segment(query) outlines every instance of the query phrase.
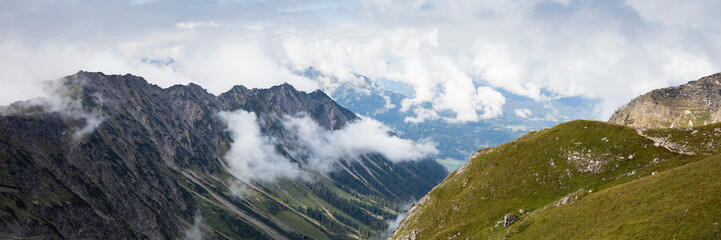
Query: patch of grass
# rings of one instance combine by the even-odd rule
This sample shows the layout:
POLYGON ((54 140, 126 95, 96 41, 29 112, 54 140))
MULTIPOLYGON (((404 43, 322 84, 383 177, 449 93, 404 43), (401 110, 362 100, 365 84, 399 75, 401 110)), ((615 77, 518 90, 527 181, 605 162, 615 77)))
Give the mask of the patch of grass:
POLYGON ((255 228, 252 224, 247 222, 239 216, 224 209, 208 203, 200 199, 196 199, 198 206, 202 213, 203 223, 211 227, 223 235, 233 239, 272 239, 262 231, 255 228))
POLYGON ((309 223, 303 218, 289 211, 281 211, 276 214, 276 218, 281 220, 290 227, 314 239, 320 240, 327 239, 331 239, 327 236, 315 226, 309 223))

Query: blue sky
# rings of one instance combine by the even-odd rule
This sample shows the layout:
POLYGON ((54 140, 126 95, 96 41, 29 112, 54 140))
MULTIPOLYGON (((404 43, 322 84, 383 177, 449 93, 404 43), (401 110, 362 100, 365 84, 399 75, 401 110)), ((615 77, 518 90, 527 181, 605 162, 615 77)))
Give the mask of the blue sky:
POLYGON ((380 82, 406 86, 415 93, 399 108, 419 113, 418 120, 437 112, 455 112, 457 122, 471 122, 500 116, 498 110, 509 93, 526 97, 542 102, 557 98, 585 99, 593 104, 594 119, 605 119, 616 109, 634 97, 652 89, 676 85, 721 71, 721 10, 721 2, 709 0, 686 1, 644 0, 576 1, 572 0, 466 1, 415 0, 401 1, 374 0, 364 1, 264 1, 260 0, 182 1, 145 0, 87 1, 22 1, 6 0, 0 2, 0 91, 0 105, 41 95, 37 82, 70 74, 80 70, 139 75, 160 86, 195 82, 218 94, 238 84, 254 87, 267 87, 287 81, 302 90, 327 89, 342 83, 362 81, 356 76, 363 75, 380 82), (326 77, 312 80, 296 75, 310 67, 323 72, 326 77), (152 62, 171 62, 169 66, 152 62))

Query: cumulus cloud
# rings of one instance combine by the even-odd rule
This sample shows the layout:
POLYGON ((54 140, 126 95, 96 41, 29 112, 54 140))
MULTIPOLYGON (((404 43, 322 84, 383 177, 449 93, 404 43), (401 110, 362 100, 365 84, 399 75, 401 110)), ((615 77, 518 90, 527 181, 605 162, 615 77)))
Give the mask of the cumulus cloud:
MULTIPOLYGON (((709 23, 721 20, 715 12, 720 8, 719 4, 705 1, 663 4, 642 0, 592 2, 535 0, 519 2, 489 1, 430 1, 363 1, 363 11, 371 22, 385 26, 380 29, 353 25, 354 34, 339 34, 335 37, 318 38, 314 35, 287 40, 285 47, 288 53, 287 60, 300 66, 313 65, 342 79, 350 73, 357 73, 381 79, 406 83, 414 87, 416 95, 403 106, 407 110, 419 102, 428 102, 435 105, 420 112, 431 118, 427 111, 451 110, 456 113, 456 121, 474 121, 470 115, 473 104, 450 108, 441 100, 445 92, 452 94, 461 93, 455 102, 468 103, 459 99, 473 95, 472 91, 462 92, 443 87, 460 79, 469 78, 475 86, 484 85, 540 101, 575 96, 597 100, 593 118, 605 119, 617 108, 635 96, 653 89, 683 83, 721 70, 721 60, 718 56, 721 46, 715 39, 719 37, 718 27, 709 23), (679 15, 670 19, 664 12, 672 12, 679 15), (317 46, 327 47, 318 51, 317 46)), ((493 111, 478 111, 481 116, 495 116, 493 111)), ((427 119, 419 115, 407 120, 420 121, 427 119)), ((344 33, 343 29, 333 31, 344 33)))
POLYGON ((409 161, 422 159, 438 152, 431 142, 421 142, 417 143, 391 134, 391 129, 379 122, 369 118, 363 118, 338 130, 327 130, 321 127, 308 116, 303 115, 299 117, 284 117, 283 126, 288 134, 301 147, 295 153, 298 157, 308 160, 306 164, 316 170, 323 172, 328 172, 334 169, 336 162, 342 159, 356 159, 360 154, 375 153, 380 154, 392 162, 409 161))
POLYGON ((452 122, 465 122, 491 118, 501 115, 505 99, 501 94, 489 87, 476 87, 471 78, 454 64, 451 58, 438 52, 438 29, 395 29, 391 31, 385 31, 370 38, 350 39, 338 39, 294 36, 283 41, 285 56, 285 62, 298 72, 311 67, 333 77, 327 78, 319 78, 321 85, 331 89, 340 83, 366 80, 358 77, 356 72, 373 79, 380 79, 399 82, 413 87, 413 98, 406 99, 402 102, 401 111, 413 110, 416 115, 406 119, 407 122, 418 122, 435 119, 438 112, 449 111, 453 113, 453 117, 443 117, 444 120, 452 122), (431 103, 431 108, 423 107, 427 103, 431 103))
POLYGON ((263 135, 257 121, 255 113, 240 110, 232 112, 220 112, 219 116, 227 125, 233 142, 224 156, 232 175, 241 180, 247 181, 272 181, 282 178, 297 178, 303 176, 303 171, 299 166, 283 156, 278 154, 272 141, 269 137, 263 135))
MULTIPOLYGON (((239 110, 234 112, 222 112, 218 114, 226 123, 233 142, 223 158, 227 161, 231 172, 236 178, 245 181, 262 181, 269 182, 284 178, 289 179, 299 178, 306 179, 308 171, 327 173, 337 169, 339 161, 356 161, 361 154, 379 154, 393 162, 420 160, 438 152, 432 142, 428 141, 417 143, 391 134, 391 129, 376 120, 365 118, 349 124, 338 130, 325 130, 307 115, 295 116, 285 116, 280 119, 283 130, 282 136, 267 136, 262 133, 259 124, 259 120, 254 113, 239 110), (299 162, 294 162, 277 152, 276 145, 282 145, 290 156, 299 162)), ((233 192, 243 192, 239 188, 233 192)))
POLYGON ((362 74, 374 81, 405 85, 412 89, 411 97, 397 107, 414 114, 406 121, 417 122, 435 119, 458 122, 469 122, 501 116, 501 90, 540 101, 576 96, 591 100, 594 105, 594 118, 603 119, 632 98, 652 89, 677 85, 721 70, 721 27, 720 4, 714 0, 672 1, 627 0, 613 1, 537 0, 517 1, 426 0, 420 1, 343 1, 330 3, 322 1, 196 1, 180 7, 169 1, 138 1, 86 2, 56 1, 40 4, 24 1, 0 2, 0 31, 4 33, 0 38, 0 84, 0 104, 6 104, 37 92, 29 85, 40 80, 56 78, 80 70, 138 74, 162 86, 193 81, 218 94, 237 84, 253 87, 266 87, 288 81, 299 89, 308 90, 321 86, 327 90, 344 82, 363 82, 362 74), (313 66, 325 75, 313 82, 293 74, 313 66), (174 59, 173 67, 149 64, 141 59, 174 59), (195 9, 190 15, 185 7, 195 9))

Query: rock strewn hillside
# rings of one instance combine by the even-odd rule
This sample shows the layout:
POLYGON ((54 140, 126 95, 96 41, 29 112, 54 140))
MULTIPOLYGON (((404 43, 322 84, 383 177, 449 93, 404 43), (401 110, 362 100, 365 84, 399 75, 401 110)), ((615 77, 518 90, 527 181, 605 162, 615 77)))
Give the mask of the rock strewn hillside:
POLYGON ((637 128, 685 128, 710 124, 721 121, 721 73, 717 73, 680 86, 654 90, 636 98, 613 114, 609 121, 611 123, 630 126, 637 128))

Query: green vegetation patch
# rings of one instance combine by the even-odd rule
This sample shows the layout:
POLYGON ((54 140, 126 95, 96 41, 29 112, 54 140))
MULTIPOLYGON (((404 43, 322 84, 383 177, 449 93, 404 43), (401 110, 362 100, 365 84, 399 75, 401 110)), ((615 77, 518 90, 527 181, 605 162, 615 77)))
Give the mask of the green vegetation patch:
POLYGON ((557 207, 549 206, 514 224, 496 237, 509 237, 513 239, 708 239, 721 237, 721 166, 721 156, 717 156, 686 165, 668 171, 603 190, 569 204, 557 207))
POLYGON ((415 234, 417 239, 435 239, 462 236, 474 239, 485 239, 504 230, 502 220, 506 214, 514 214, 522 219, 531 213, 566 196, 583 197, 582 191, 595 192, 691 162, 694 157, 676 153, 654 145, 654 142, 638 134, 635 129, 601 122, 581 120, 560 124, 552 128, 529 133, 512 142, 492 148, 484 148, 481 153, 464 166, 450 174, 441 184, 428 194, 428 200, 419 206, 421 210, 407 222, 396 236, 415 234))

